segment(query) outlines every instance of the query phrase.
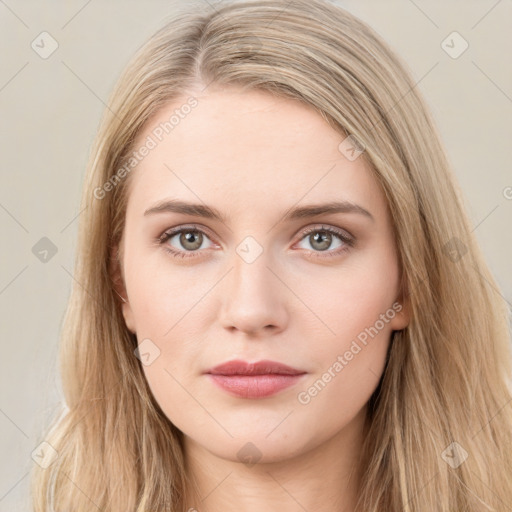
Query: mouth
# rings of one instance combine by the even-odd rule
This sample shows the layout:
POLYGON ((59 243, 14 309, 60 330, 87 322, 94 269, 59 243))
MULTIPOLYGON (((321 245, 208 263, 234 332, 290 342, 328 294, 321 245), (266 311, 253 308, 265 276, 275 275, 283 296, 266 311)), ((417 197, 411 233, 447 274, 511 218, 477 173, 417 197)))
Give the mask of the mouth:
POLYGON ((233 360, 210 369, 206 373, 215 384, 225 391, 234 396, 245 398, 264 398, 275 394, 296 384, 307 372, 273 361, 261 361, 254 363, 248 363, 244 361, 237 360, 233 360))

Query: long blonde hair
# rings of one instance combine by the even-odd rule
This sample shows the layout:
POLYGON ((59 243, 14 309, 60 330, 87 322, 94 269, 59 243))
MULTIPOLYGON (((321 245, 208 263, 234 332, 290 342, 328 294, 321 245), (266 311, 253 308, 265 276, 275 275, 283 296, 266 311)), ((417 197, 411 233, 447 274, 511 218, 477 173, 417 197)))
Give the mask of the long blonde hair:
POLYGON ((366 158, 386 196, 393 219, 404 286, 410 306, 411 322, 406 329, 393 333, 384 375, 367 408, 369 429, 362 449, 363 477, 358 510, 362 512, 453 512, 502 511, 512 503, 511 407, 512 375, 509 311, 482 256, 463 208, 463 201, 428 109, 404 64, 371 28, 338 6, 321 0, 259 0, 223 3, 211 11, 194 7, 169 20, 135 55, 113 91, 91 155, 83 193, 73 288, 61 336, 61 370, 66 408, 43 439, 56 451, 47 469, 34 465, 33 498, 35 512, 108 510, 112 512, 185 511, 184 494, 190 482, 185 470, 181 432, 167 419, 150 393, 139 359, 134 356, 137 340, 126 328, 112 278, 118 262, 112 251, 121 238, 125 216, 127 179, 113 180, 128 158, 135 139, 152 115, 172 99, 188 95, 199 84, 264 90, 277 96, 295 98, 313 107, 341 135, 351 135, 365 147, 361 158, 366 158))

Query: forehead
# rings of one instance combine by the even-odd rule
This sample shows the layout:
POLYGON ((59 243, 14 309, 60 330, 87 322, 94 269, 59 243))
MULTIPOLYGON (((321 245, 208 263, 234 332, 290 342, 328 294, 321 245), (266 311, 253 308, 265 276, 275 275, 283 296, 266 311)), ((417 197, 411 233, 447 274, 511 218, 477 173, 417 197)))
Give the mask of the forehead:
POLYGON ((262 91, 246 91, 230 88, 197 94, 194 108, 187 107, 189 95, 177 98, 159 110, 140 133, 134 146, 136 150, 150 139, 152 148, 132 172, 130 202, 140 203, 141 208, 158 199, 174 197, 221 206, 230 201, 230 211, 259 211, 270 208, 274 205, 292 204, 300 201, 317 202, 348 200, 370 207, 375 211, 386 207, 383 195, 366 161, 362 157, 350 162, 338 147, 345 136, 330 126, 315 109, 296 100, 277 97, 262 91))

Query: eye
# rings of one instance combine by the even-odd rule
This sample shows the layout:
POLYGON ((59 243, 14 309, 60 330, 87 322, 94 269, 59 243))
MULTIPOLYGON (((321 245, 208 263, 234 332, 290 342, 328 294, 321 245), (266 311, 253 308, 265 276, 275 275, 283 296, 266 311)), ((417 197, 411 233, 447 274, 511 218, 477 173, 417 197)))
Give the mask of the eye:
MULTIPOLYGON (((315 257, 332 257, 337 256, 353 247, 355 243, 355 239, 346 232, 338 228, 322 225, 316 225, 302 232, 299 244, 306 242, 310 247, 299 247, 315 253, 315 257)), ((158 243, 163 246, 164 250, 177 258, 186 258, 195 257, 200 255, 200 250, 214 246, 206 232, 202 229, 196 226, 182 226, 165 232, 157 239, 158 243)))
POLYGON ((175 257, 187 258, 188 257, 195 257, 197 252, 201 249, 208 248, 204 244, 209 238, 207 234, 202 230, 194 226, 188 227, 184 226, 164 233, 158 238, 158 242, 163 245, 164 249, 175 257))
POLYGON ((318 257, 331 257, 336 256, 348 250, 354 246, 355 240, 353 237, 344 231, 330 226, 318 225, 307 229, 302 235, 301 242, 305 242, 310 245, 304 249, 311 250, 316 253, 320 253, 324 252, 327 254, 318 254, 318 257))

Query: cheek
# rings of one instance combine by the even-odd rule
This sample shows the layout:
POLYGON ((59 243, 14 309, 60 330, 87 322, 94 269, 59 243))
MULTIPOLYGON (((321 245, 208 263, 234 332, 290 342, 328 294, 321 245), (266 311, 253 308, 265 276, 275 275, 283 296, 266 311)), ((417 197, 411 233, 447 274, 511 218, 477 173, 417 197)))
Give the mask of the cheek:
MULTIPOLYGON (((395 313, 392 307, 385 307, 383 302, 377 302, 372 303, 366 302, 364 310, 356 309, 353 313, 347 304, 347 309, 338 309, 339 318, 330 320, 335 335, 329 336, 330 343, 318 344, 319 349, 311 355, 317 359, 317 368, 319 373, 330 372, 331 376, 335 373, 342 376, 336 380, 346 389, 351 389, 356 383, 359 387, 362 377, 370 382, 374 381, 372 374, 377 377, 382 372, 392 332, 390 323, 395 313)), ((326 380, 330 381, 329 376, 326 375, 326 380)))
POLYGON ((326 377, 321 377, 322 383, 333 382, 328 386, 332 392, 358 390, 352 397, 368 398, 383 372, 394 320, 400 307, 395 301, 397 295, 398 277, 398 269, 392 253, 376 252, 369 257, 346 266, 330 276, 327 289, 311 289, 310 300, 324 325, 322 336, 316 335, 317 339, 324 339, 323 343, 317 343, 311 355, 318 373, 326 377))
POLYGON ((341 344, 354 338, 378 322, 378 329, 390 333, 392 329, 389 321, 394 317, 395 312, 392 307, 397 295, 399 274, 397 264, 392 252, 383 250, 365 253, 361 258, 347 261, 347 265, 341 266, 339 270, 330 274, 325 287, 312 289, 311 296, 317 312, 331 330, 331 338, 339 340, 341 344), (380 320, 381 315, 385 315, 384 326, 380 320))
POLYGON ((126 259, 126 286, 137 328, 137 335, 162 337, 183 317, 194 307, 205 293, 204 279, 198 278, 198 269, 174 266, 167 259, 163 250, 155 250, 154 248, 146 252, 132 252, 131 257, 126 259))
POLYGON ((172 403, 187 401, 191 398, 178 383, 186 383, 188 389, 197 369, 198 354, 206 317, 205 312, 209 307, 209 296, 203 297, 211 286, 203 279, 198 278, 198 270, 191 268, 177 268, 166 262, 164 257, 152 254, 143 258, 136 255, 127 263, 126 284, 135 323, 138 343, 146 347, 151 355, 151 363, 147 364, 141 359, 145 375, 152 392, 159 403, 165 409, 172 403))
POLYGON ((379 270, 374 274, 367 272, 360 272, 353 268, 346 276, 331 280, 330 289, 335 297, 319 296, 317 306, 323 320, 331 329, 324 329, 324 335, 310 352, 310 359, 315 371, 298 391, 296 399, 305 415, 319 416, 323 418, 322 429, 329 432, 336 432, 340 425, 348 424, 365 405, 375 390, 382 376, 392 333, 391 321, 395 316, 393 271, 388 268, 387 274, 379 270))

